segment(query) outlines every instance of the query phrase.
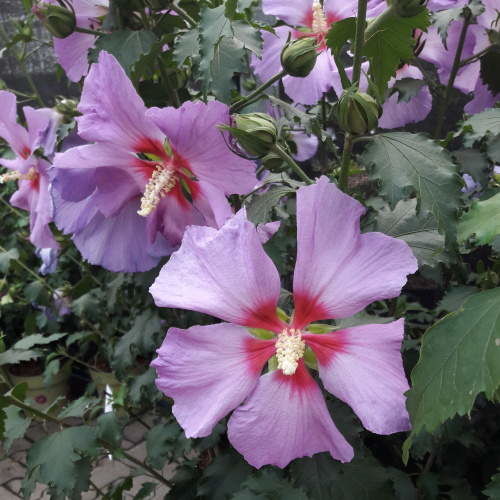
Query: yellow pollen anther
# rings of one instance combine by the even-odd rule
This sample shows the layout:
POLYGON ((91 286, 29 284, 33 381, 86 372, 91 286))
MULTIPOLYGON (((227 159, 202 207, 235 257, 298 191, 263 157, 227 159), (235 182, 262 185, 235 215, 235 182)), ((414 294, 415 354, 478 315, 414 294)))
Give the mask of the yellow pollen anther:
POLYGON ((284 329, 278 336, 275 347, 276 347, 276 356, 278 364, 278 368, 281 369, 284 375, 293 375, 298 367, 298 361, 303 357, 305 349, 305 343, 302 339, 300 330, 294 329, 284 329))
POLYGON ((156 169, 153 173, 147 184, 143 195, 141 199, 141 206, 137 213, 142 216, 146 217, 157 207, 162 197, 170 191, 176 185, 176 178, 174 169, 170 167, 161 165, 156 165, 156 169))
POLYGON ((313 13, 312 18, 312 31, 317 34, 322 34, 328 32, 329 26, 323 9, 319 1, 315 0, 313 3, 312 9, 313 13))
POLYGON ((21 180, 32 180, 36 179, 37 172, 34 168, 30 168, 30 170, 25 174, 15 171, 8 172, 0 176, 0 185, 10 181, 21 180))

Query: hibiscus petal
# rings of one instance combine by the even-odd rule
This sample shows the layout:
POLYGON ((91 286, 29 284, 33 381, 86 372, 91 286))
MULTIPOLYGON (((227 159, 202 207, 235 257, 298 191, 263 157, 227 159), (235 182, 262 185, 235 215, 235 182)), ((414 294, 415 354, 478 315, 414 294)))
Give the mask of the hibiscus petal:
POLYGON ((298 241, 297 258, 294 276, 295 327, 300 328, 315 320, 351 316, 376 300, 391 298, 399 295, 408 275, 417 270, 417 262, 406 242, 378 233, 360 234, 359 220, 365 209, 361 204, 341 191, 324 176, 313 185, 299 189, 297 193, 297 235, 298 241))
POLYGON ((261 58, 259 58, 255 55, 252 56, 251 63, 252 68, 261 81, 264 82, 273 77, 282 70, 281 61, 281 53, 290 33, 293 33, 292 29, 286 26, 280 26, 274 29, 275 33, 271 33, 267 31, 261 31, 261 35, 263 39, 263 48, 261 58))
POLYGON ((286 0, 262 0, 262 10, 267 15, 272 15, 277 17, 281 20, 293 26, 305 25, 306 21, 312 10, 313 0, 296 0, 292 1, 286 0))
POLYGON ((322 335, 307 334, 302 337, 313 350, 317 357, 320 377, 326 389, 341 400, 350 405, 362 422, 365 428, 375 433, 386 434, 408 430, 410 427, 408 414, 405 405, 406 398, 404 394, 409 388, 404 370, 400 351, 404 333, 404 319, 392 323, 364 325, 322 335))
POLYGON ((205 326, 194 326, 186 330, 170 328, 162 345, 157 351, 158 356, 152 363, 157 372, 156 384, 160 391, 174 399, 173 413, 188 437, 203 437, 210 434, 217 422, 242 403, 256 385, 264 364, 274 353, 274 342, 255 339, 244 328, 225 323, 205 326))
POLYGON ((288 75, 283 78, 284 89, 287 94, 294 102, 309 105, 315 104, 321 99, 322 95, 332 87, 332 79, 336 78, 335 67, 333 63, 333 58, 329 50, 325 50, 318 55, 315 66, 309 75, 303 78, 293 77, 288 75))
POLYGON ((53 153, 57 137, 56 135, 61 116, 59 113, 49 108, 35 109, 25 105, 23 112, 26 119, 27 127, 29 135, 30 149, 34 152, 38 147, 42 147, 46 156, 49 156, 53 153))
POLYGON ((136 214, 140 204, 138 198, 129 201, 116 215, 107 218, 98 212, 89 223, 79 232, 73 236, 73 240, 83 257, 92 264, 99 265, 114 272, 144 272, 156 266, 160 258, 150 254, 147 242, 146 219, 136 214))
POLYGON ((323 452, 329 452, 335 458, 343 462, 350 461, 353 457, 353 449, 338 430, 332 421, 320 389, 301 361, 298 368, 293 376, 283 375, 279 369, 262 376, 253 392, 245 403, 234 411, 228 422, 228 438, 236 450, 240 452, 251 465, 257 468, 267 465, 275 465, 283 468, 291 461, 297 458, 323 452))
POLYGON ((115 58, 104 50, 99 53, 99 62, 93 65, 84 83, 81 99, 78 109, 84 116, 77 118, 79 131, 79 135, 88 141, 98 141, 111 142, 116 146, 120 146, 130 151, 162 152, 163 135, 150 119, 146 117, 146 107, 122 68, 115 58))
POLYGON ((213 185, 226 194, 245 194, 252 190, 257 183, 255 171, 255 164, 234 154, 228 147, 217 125, 224 124, 229 124, 229 108, 223 103, 212 101, 206 104, 201 102, 186 102, 179 108, 151 108, 147 114, 168 138, 175 151, 186 161, 196 177, 213 185))
POLYGON ((65 38, 53 38, 54 50, 57 60, 65 72, 69 80, 75 82, 79 82, 83 76, 87 75, 89 69, 88 54, 89 49, 94 46, 96 37, 92 35, 83 33, 75 32, 65 38))
POLYGON ((16 96, 13 94, 7 91, 0 90, 0 108, 2 111, 0 114, 0 135, 10 146, 17 155, 25 158, 31 154, 28 133, 24 127, 17 123, 17 119, 16 96))
POLYGON ((256 228, 248 221, 244 210, 241 210, 219 230, 211 228, 191 226, 186 230, 181 247, 163 268, 150 290, 158 306, 188 309, 212 315, 232 323, 248 326, 282 330, 282 325, 275 314, 280 292, 280 280, 278 272, 274 265, 263 249, 256 228))

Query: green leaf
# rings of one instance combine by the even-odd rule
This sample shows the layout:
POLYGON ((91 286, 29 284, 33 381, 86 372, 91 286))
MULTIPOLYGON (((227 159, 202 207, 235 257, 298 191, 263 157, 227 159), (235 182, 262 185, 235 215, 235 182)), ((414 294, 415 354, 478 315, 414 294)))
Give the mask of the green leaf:
POLYGON ((0 354, 0 366, 8 364, 16 364, 23 361, 27 361, 39 358, 43 356, 43 352, 40 350, 24 350, 10 349, 0 354))
POLYGON ((188 31, 179 36, 176 41, 173 53, 174 59, 178 65, 184 64, 185 60, 190 57, 196 57, 199 53, 200 49, 200 45, 199 38, 200 34, 199 30, 196 28, 188 31))
POLYGON ((81 397, 73 401, 67 406, 58 413, 58 417, 61 419, 72 417, 77 417, 81 418, 93 407, 100 403, 100 399, 85 396, 81 396, 81 397))
POLYGON ((446 316, 437 322, 424 334, 420 358, 411 375, 412 388, 407 394, 407 405, 412 421, 412 431, 404 446, 403 456, 406 461, 413 438, 422 431, 432 432, 442 423, 457 414, 464 415, 471 411, 476 396, 483 391, 488 399, 492 399, 500 384, 500 287, 474 294, 467 299, 459 310, 446 316))
POLYGON ((136 364, 136 359, 138 355, 148 356, 158 347, 163 330, 159 316, 154 311, 146 310, 136 318, 130 330, 120 338, 115 347, 113 354, 112 367, 122 372, 131 366, 136 364))
POLYGON ((500 164, 500 134, 488 140, 487 149, 487 154, 491 161, 496 164, 500 164))
POLYGON ((483 187, 487 185, 490 179, 490 173, 491 169, 486 157, 483 153, 476 149, 462 149, 453 152, 452 155, 459 165, 461 171, 470 175, 474 181, 478 183, 483 187))
POLYGON ((176 422, 170 423, 161 423, 150 429, 146 435, 147 462, 157 469, 161 469, 169 456, 175 456, 190 448, 190 442, 184 435, 182 430, 176 422))
POLYGON ((415 199, 399 201, 393 211, 388 208, 384 208, 378 213, 374 230, 382 232, 388 235, 404 241, 411 247, 414 254, 417 258, 419 266, 427 265, 432 267, 441 262, 446 263, 449 259, 444 247, 444 237, 438 233, 438 227, 434 216, 430 212, 417 214, 416 210, 417 206, 417 202, 415 199))
POLYGON ((261 195, 254 195, 247 207, 247 212, 249 220, 250 220, 256 224, 268 222, 270 217, 271 212, 276 206, 281 198, 295 192, 293 188, 286 186, 276 186, 270 188, 267 192, 261 195))
POLYGON ((252 467, 247 464, 238 454, 231 451, 225 454, 218 455, 215 459, 203 472, 203 476, 197 491, 198 496, 215 500, 224 500, 241 488, 241 484, 252 471, 252 467))
POLYGON ((433 13, 433 24, 441 38, 444 46, 447 47, 447 38, 449 26, 453 21, 460 19, 463 10, 462 6, 454 8, 448 9, 433 13))
POLYGON ((263 470, 257 472, 248 478, 243 484, 243 489, 232 497, 233 500, 260 499, 264 500, 270 498, 274 500, 308 500, 308 498, 302 489, 294 487, 284 478, 280 476, 277 472, 270 470, 263 470))
POLYGON ((113 412, 108 412, 99 416, 97 420, 96 431, 98 438, 108 443, 114 448, 119 448, 121 443, 122 437, 122 426, 119 422, 115 413, 113 412))
POLYGON ((17 249, 13 248, 9 250, 4 252, 0 252, 0 272, 5 273, 9 272, 8 271, 10 266, 10 262, 19 258, 19 253, 17 249))
POLYGON ((445 312, 453 312, 460 308, 468 297, 479 291, 476 287, 470 286, 454 286, 446 293, 439 303, 437 310, 438 313, 445 312))
POLYGON ((397 80, 391 89, 398 91, 398 102, 408 102, 415 97, 426 84, 423 80, 421 80, 410 78, 402 78, 404 79, 397 80))
POLYGON ((458 238, 459 242, 463 243, 473 236, 478 244, 491 244, 497 235, 500 235, 500 191, 498 193, 486 200, 474 203, 469 211, 462 216, 459 222, 458 229, 458 238))
POLYGON ((360 159, 367 167, 371 167, 370 177, 381 181, 381 195, 394 207, 398 201, 412 194, 416 194, 418 202, 417 207, 418 212, 430 212, 434 215, 440 231, 444 233, 451 243, 455 240, 456 228, 456 214, 460 201, 460 193, 461 181, 456 172, 456 168, 447 152, 433 141, 422 135, 402 132, 394 132, 375 135, 360 159))
POLYGON ((420 13, 412 17, 400 17, 395 12, 387 10, 369 23, 367 28, 365 45, 363 52, 368 58, 370 62, 370 74, 381 95, 385 92, 389 80, 395 73, 401 62, 412 58, 415 41, 413 35, 414 29, 426 30, 430 23, 429 13, 424 7, 420 13))
POLYGON ((468 146, 476 141, 481 139, 488 134, 496 135, 500 134, 500 108, 493 108, 471 116, 465 121, 463 125, 467 138, 466 145, 468 146))
POLYGON ((327 45, 334 54, 339 54, 341 50, 348 40, 354 40, 356 29, 356 18, 351 17, 340 20, 334 23, 328 32, 326 39, 327 41, 327 45))
POLYGON ((109 34, 100 37, 96 42, 96 49, 104 50, 115 56, 127 73, 130 75, 135 65, 143 56, 148 54, 157 40, 156 36, 152 31, 144 30, 130 30, 126 29, 113 32, 109 34))
POLYGON ((498 500, 500 497, 500 469, 499 472, 492 477, 491 480, 487 486, 487 487, 482 493, 488 497, 494 500, 498 500))
POLYGON ((45 336, 41 334, 36 334, 30 335, 21 339, 14 344, 13 348, 21 350, 26 349, 30 349, 35 346, 46 345, 58 340, 66 336, 66 333, 55 333, 48 336, 45 336))
POLYGON ((27 459, 28 474, 36 472, 40 482, 51 485, 60 495, 75 496, 82 491, 86 491, 89 486, 90 466, 88 458, 97 455, 97 444, 95 430, 87 425, 69 428, 42 438, 35 442, 28 452, 27 459))
POLYGON ((6 415, 5 426, 5 439, 3 443, 4 447, 7 453, 16 439, 22 438, 29 427, 31 423, 31 418, 26 418, 22 413, 20 408, 14 406, 10 406, 4 409, 6 415))

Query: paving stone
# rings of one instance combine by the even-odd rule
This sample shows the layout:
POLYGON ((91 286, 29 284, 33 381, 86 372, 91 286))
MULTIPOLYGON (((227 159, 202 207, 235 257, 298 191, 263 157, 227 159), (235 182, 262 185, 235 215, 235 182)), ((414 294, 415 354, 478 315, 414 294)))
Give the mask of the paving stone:
POLYGON ((109 484, 114 481, 119 477, 124 477, 129 475, 130 470, 128 466, 121 462, 116 460, 110 460, 107 458, 103 458, 100 462, 97 467, 94 468, 91 475, 91 480, 97 487, 101 488, 109 484))
POLYGON ((123 434, 126 440, 130 441, 135 444, 136 444, 143 440, 144 436, 148 429, 144 425, 137 421, 127 425, 127 426, 124 430, 123 434))
POLYGON ((27 429, 26 435, 30 440, 36 441, 44 437, 49 434, 59 431, 59 426, 52 422, 47 422, 41 423, 37 422, 32 424, 28 430, 27 429))
MULTIPOLYGON (((25 469, 18 463, 9 458, 0 461, 0 480, 2 484, 6 483, 13 479, 19 479, 24 477, 25 473, 25 469)), ((0 499, 2 498, 0 495, 0 499)))
POLYGON ((4 486, 7 488, 12 492, 20 496, 21 496, 21 490, 22 480, 20 479, 14 479, 10 481, 4 486))
POLYGON ((14 453, 9 453, 10 458, 19 463, 24 467, 25 467, 26 463, 27 451, 18 451, 14 453))
POLYGON ((145 442, 142 442, 129 450, 127 452, 136 458, 141 461, 144 461, 147 455, 145 442))
POLYGON ((19 500, 20 497, 14 494, 7 489, 1 486, 0 487, 0 499, 3 500, 19 500))
POLYGON ((122 448, 126 450, 128 450, 136 445, 136 443, 134 443, 125 439, 126 440, 122 440, 121 445, 122 448))

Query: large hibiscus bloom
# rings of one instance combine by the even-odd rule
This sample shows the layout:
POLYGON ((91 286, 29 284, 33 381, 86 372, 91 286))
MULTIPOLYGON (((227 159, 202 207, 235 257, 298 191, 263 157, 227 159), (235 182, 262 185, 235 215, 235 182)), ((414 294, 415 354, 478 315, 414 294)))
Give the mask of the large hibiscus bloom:
MULTIPOLYGON (((315 67, 307 77, 303 78, 293 77, 288 75, 283 78, 284 89, 287 94, 294 102, 309 105, 315 104, 333 85, 332 80, 340 80, 333 59, 331 52, 326 45, 326 35, 332 23, 356 15, 357 7, 357 0, 325 0, 322 7, 318 0, 263 0, 262 6, 264 13, 275 16, 289 25, 275 28, 275 34, 265 31, 261 32, 264 42, 262 58, 252 57, 252 66, 255 72, 262 81, 266 81, 282 70, 280 58, 281 52, 289 36, 293 39, 304 37, 313 37, 317 42, 318 55, 315 67)), ((368 16, 375 16, 385 8, 385 2, 378 0, 368 0, 368 16)))
POLYGON ((9 145, 16 157, 12 159, 0 158, 0 165, 7 167, 11 171, 0 176, 0 183, 17 180, 19 188, 10 199, 10 203, 17 208, 29 211, 30 215, 30 240, 37 248, 59 248, 48 225, 52 221, 53 209, 49 191, 49 178, 48 171, 51 165, 34 152, 42 147, 45 158, 53 154, 56 138, 56 132, 60 119, 60 115, 51 109, 45 108, 36 110, 29 106, 22 108, 26 120, 27 128, 17 123, 17 115, 16 96, 8 91, 0 91, 0 135, 9 145))
POLYGON ((92 143, 70 149, 57 155, 54 164, 53 195, 56 208, 55 223, 66 233, 72 233, 75 243, 85 259, 113 271, 145 271, 155 266, 161 256, 169 255, 180 243, 185 227, 190 224, 219 226, 233 214, 225 195, 248 193, 257 183, 254 163, 236 156, 228 148, 216 125, 229 122, 228 107, 218 102, 186 102, 179 108, 147 109, 120 65, 112 55, 101 51, 98 63, 93 65, 85 81, 79 108, 82 116, 77 119, 79 134, 84 140, 92 143))
POLYGON ((255 467, 271 464, 283 467, 296 458, 326 451, 341 461, 351 461, 354 452, 332 421, 320 389, 305 365, 316 366, 326 389, 351 406, 367 429, 382 435, 407 430, 409 426, 404 394, 408 387, 401 360, 400 347, 404 331, 403 320, 381 325, 370 324, 321 334, 313 334, 307 327, 313 321, 351 316, 374 301, 398 296, 408 274, 417 270, 416 260, 406 243, 380 233, 360 234, 359 220, 364 211, 361 204, 345 194, 323 176, 316 184, 297 190, 298 251, 293 283, 295 310, 288 323, 276 314, 281 282, 278 271, 263 249, 257 231, 241 210, 219 230, 203 227, 191 227, 186 232, 181 247, 164 267, 150 290, 158 306, 189 309, 213 315, 227 322, 208 326, 195 326, 187 330, 170 328, 153 364, 157 371, 157 387, 174 400, 173 412, 188 437, 208 436, 218 421, 233 410, 228 423, 228 437, 235 448, 255 467), (253 337, 246 328, 258 328, 268 330, 267 339, 253 337), (261 375, 265 362, 273 357, 274 370, 261 375))

